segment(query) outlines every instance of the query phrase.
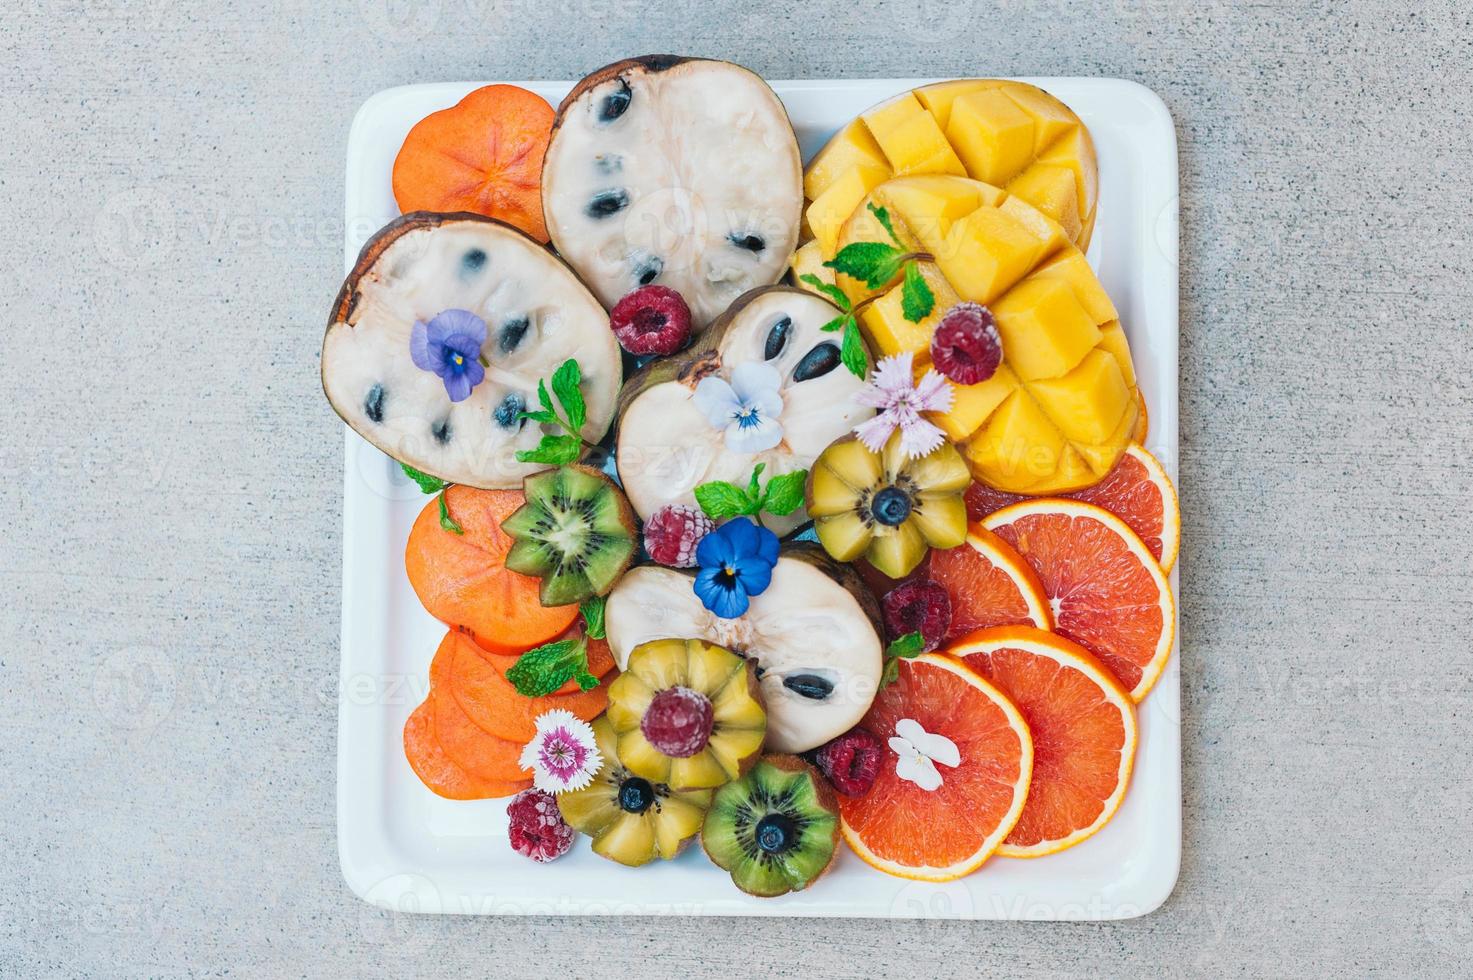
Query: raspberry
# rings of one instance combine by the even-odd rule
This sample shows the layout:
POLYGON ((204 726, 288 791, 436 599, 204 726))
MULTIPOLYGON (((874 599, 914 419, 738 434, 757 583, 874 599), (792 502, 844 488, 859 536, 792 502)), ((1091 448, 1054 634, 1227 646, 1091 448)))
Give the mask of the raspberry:
POLYGON ((815 753, 814 763, 839 793, 852 797, 862 796, 870 790, 879 771, 882 755, 879 739, 864 728, 855 728, 820 747, 815 753))
POLYGON ((951 601, 945 589, 934 581, 917 579, 905 583, 886 594, 882 601, 885 624, 892 638, 919 631, 922 635, 926 652, 935 649, 947 638, 952 619, 951 601))
POLYGON ((622 347, 632 355, 670 355, 679 350, 691 335, 691 318, 688 306, 679 293, 667 287, 648 284, 622 297, 610 312, 610 326, 622 347))
POLYGON ((677 686, 660 691, 651 702, 641 721, 641 731, 654 748, 671 758, 688 758, 701 752, 707 746, 713 725, 714 709, 711 700, 701 693, 685 687, 677 686))
POLYGON ((980 383, 992 377, 1001 363, 1003 354, 1001 342, 994 315, 985 307, 975 303, 963 302, 955 305, 944 316, 932 335, 931 352, 934 365, 944 376, 958 384, 969 385, 980 383))
POLYGON ((528 789, 517 794, 508 804, 507 812, 510 817, 509 835, 511 844, 515 851, 540 863, 548 863, 571 850, 575 835, 573 829, 564 821, 555 798, 551 793, 536 789, 528 789))
POLYGON ((644 528, 644 546, 652 559, 663 565, 679 568, 694 567, 697 563, 695 556, 696 548, 702 538, 715 529, 715 523, 701 511, 684 505, 668 505, 651 516, 644 528))

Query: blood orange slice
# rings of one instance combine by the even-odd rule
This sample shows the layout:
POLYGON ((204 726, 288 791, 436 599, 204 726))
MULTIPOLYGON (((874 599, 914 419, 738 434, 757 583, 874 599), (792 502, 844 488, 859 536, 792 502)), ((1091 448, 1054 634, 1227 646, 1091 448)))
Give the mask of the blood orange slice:
POLYGON ((967 542, 953 549, 932 551, 929 576, 944 588, 951 601, 952 621, 948 639, 962 636, 982 628, 1007 625, 1028 625, 1047 630, 1051 625, 1048 600, 1039 577, 1021 556, 1000 537, 976 523, 969 528, 967 542))
MULTIPOLYGON (((1178 555, 1180 539, 1179 503, 1175 489, 1157 458, 1139 444, 1131 444, 1119 462, 1101 482, 1083 490, 1060 496, 1095 504, 1118 516, 1138 534, 1166 572, 1172 568, 1178 555)), ((965 493, 969 519, 976 521, 1002 508, 1030 498, 1010 494, 975 483, 965 493)))
POLYGON ((1004 627, 979 631, 953 644, 946 652, 959 657, 998 687, 1018 708, 1028 724, 1034 747, 1034 765, 1028 796, 1020 818, 998 850, 1000 856, 1026 858, 1044 856, 1070 847, 1092 836, 1112 818, 1123 799, 1132 770, 1138 736, 1134 707, 1128 692, 1082 647, 1056 634, 1027 627, 1004 627))
POLYGON ((1081 645, 1098 658, 1139 703, 1156 682, 1170 654, 1174 638, 1175 604, 1165 573, 1142 541, 1120 518, 1093 504, 1062 498, 1046 498, 1014 504, 988 516, 982 523, 1009 543, 1029 563, 1040 578, 1050 601, 1054 630, 1081 645))
POLYGON ((873 787, 862 797, 840 797, 842 832, 857 856, 885 873, 916 880, 949 881, 969 874, 988 859, 1011 831, 1023 809, 1031 776, 1033 750, 1028 728, 1018 709, 989 682, 954 658, 930 654, 899 663, 899 678, 880 692, 861 725, 888 745, 873 787))

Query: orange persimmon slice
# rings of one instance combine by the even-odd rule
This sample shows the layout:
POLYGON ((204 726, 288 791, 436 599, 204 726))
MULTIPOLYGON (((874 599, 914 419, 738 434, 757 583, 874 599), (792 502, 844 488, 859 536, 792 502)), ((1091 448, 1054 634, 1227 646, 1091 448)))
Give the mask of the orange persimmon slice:
POLYGON ((410 130, 395 160, 392 175, 392 190, 401 211, 472 212, 505 221, 544 244, 549 240, 541 202, 541 172, 555 114, 548 102, 534 93, 515 86, 500 84, 482 87, 470 93, 456 105, 425 117, 410 130))

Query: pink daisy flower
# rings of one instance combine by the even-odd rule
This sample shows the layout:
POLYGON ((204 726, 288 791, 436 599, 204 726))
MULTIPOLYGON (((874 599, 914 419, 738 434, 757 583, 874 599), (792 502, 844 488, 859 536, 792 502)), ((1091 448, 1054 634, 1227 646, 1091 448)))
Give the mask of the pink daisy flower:
POLYGON ((525 747, 519 760, 521 767, 533 771, 535 787, 553 794, 582 789, 589 785, 601 766, 602 760, 591 726, 566 710, 554 709, 539 715, 535 721, 536 735, 525 747))
POLYGON ((950 383, 934 369, 929 369, 918 383, 914 380, 913 353, 907 352, 882 359, 877 363, 872 379, 854 398, 859 404, 879 409, 878 415, 854 428, 858 438, 873 453, 880 454, 897 427, 901 432, 900 450, 905 456, 912 459, 923 457, 940 447, 945 440, 944 431, 921 415, 925 411, 943 412, 951 409, 954 393, 950 383))

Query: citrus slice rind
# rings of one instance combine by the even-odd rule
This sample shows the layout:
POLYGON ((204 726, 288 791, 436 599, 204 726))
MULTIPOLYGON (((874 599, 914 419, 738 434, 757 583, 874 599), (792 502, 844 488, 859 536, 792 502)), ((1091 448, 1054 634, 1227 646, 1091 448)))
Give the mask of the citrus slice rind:
POLYGON ((1164 572, 1169 572, 1174 566, 1179 554, 1180 542, 1180 520, 1179 499, 1174 485, 1155 455, 1138 443, 1134 443, 1127 448, 1127 453, 1145 467, 1150 482, 1156 486, 1161 496, 1162 505, 1161 526, 1159 537, 1161 544, 1161 555, 1159 562, 1164 572))
MULTIPOLYGON (((1129 785, 1138 743, 1138 727, 1132 699, 1116 678, 1082 647, 1056 634, 1025 627, 999 627, 976 632, 955 642, 945 651, 987 676, 1016 704, 1029 722, 1035 750, 1035 762, 1029 797, 1020 820, 995 853, 1002 857, 1033 858, 1056 853, 1086 840, 1106 825, 1119 809, 1129 785), (1097 728, 1086 751, 1095 755, 1118 728, 1120 744, 1111 792, 1100 800, 1098 813, 1086 824, 1063 829, 1055 835, 1025 842, 1018 839, 1020 830, 1033 829, 1029 804, 1043 805, 1042 794, 1049 795, 1048 805, 1058 804, 1048 781, 1066 777, 1061 770, 1080 767, 1080 760, 1051 758, 1060 747, 1050 741, 1061 738, 1057 726, 1071 724, 1084 716, 1074 705, 1039 703, 1050 692, 1042 689, 1026 691, 1018 687, 1017 654, 1036 659, 1044 670, 1052 670, 1051 691, 1064 686, 1077 690, 1083 683, 1098 689, 1099 703, 1088 720, 1097 728), (997 663, 993 657, 1006 658, 1011 664, 997 663), (1045 711, 1055 715, 1051 718, 1040 717, 1045 711)), ((1076 747, 1087 738, 1076 729, 1072 734, 1076 747)))
POLYGON ((867 864, 890 875, 913 880, 943 882, 965 877, 983 864, 1005 840, 1023 811, 1033 768, 1033 747, 1027 724, 1017 707, 985 678, 952 656, 926 654, 900 663, 900 679, 893 685, 901 694, 881 692, 864 724, 884 743, 893 733, 893 721, 887 722, 875 714, 914 716, 927 731, 956 741, 961 755, 961 768, 942 767, 943 782, 985 779, 1006 800, 999 813, 988 817, 993 823, 976 832, 981 836, 966 854, 944 862, 895 859, 895 847, 865 840, 867 834, 915 832, 932 837, 950 832, 954 836, 966 834, 964 821, 981 811, 962 805, 965 791, 938 797, 940 807, 949 809, 950 823, 938 823, 935 812, 923 816, 920 805, 926 791, 896 774, 897 756, 888 750, 875 784, 864 798, 840 797, 841 831, 852 850, 867 864), (962 703, 980 698, 967 712, 974 724, 982 713, 995 714, 993 720, 1010 733, 1010 758, 979 760, 968 756, 978 743, 939 721, 957 710, 962 703), (960 686, 945 704, 896 704, 912 684, 920 688, 919 678, 932 688, 950 681, 960 686), (882 826, 876 815, 895 819, 895 826, 882 826))
POLYGON ((983 518, 982 525, 1007 540, 1037 572, 1049 596, 1055 631, 1076 642, 1097 658, 1128 689, 1132 699, 1139 704, 1159 679, 1174 646, 1176 606, 1169 581, 1147 546, 1125 522, 1100 506, 1065 498, 1042 498, 1013 504, 983 518), (1118 564, 1106 568, 1099 554, 1081 563, 1088 546, 1110 552, 1106 557, 1118 564), (1140 617, 1139 612, 1154 605, 1159 612, 1159 623, 1153 627, 1148 616, 1140 617), (1133 639, 1123 634, 1127 625, 1144 634, 1133 639), (1142 621, 1126 624, 1125 617, 1134 615, 1142 621), (1129 595, 1125 588, 1141 588, 1139 595, 1129 595), (1065 528, 1058 521, 1070 522, 1065 528))

